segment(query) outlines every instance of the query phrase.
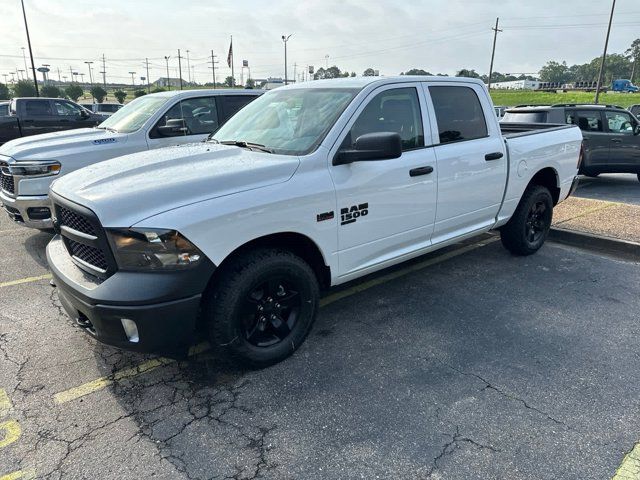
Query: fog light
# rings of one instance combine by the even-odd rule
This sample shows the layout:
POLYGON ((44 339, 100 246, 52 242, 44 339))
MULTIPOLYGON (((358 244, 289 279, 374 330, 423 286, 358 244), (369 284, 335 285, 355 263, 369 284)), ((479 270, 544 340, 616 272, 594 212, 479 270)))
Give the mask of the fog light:
POLYGON ((30 219, 37 220, 42 220, 47 219, 51 217, 51 213, 49 208, 45 207, 32 207, 27 209, 27 214, 30 219))
POLYGON ((139 336, 137 327, 136 323, 132 320, 123 318, 121 321, 123 327, 126 335, 129 341, 133 343, 139 343, 139 336))

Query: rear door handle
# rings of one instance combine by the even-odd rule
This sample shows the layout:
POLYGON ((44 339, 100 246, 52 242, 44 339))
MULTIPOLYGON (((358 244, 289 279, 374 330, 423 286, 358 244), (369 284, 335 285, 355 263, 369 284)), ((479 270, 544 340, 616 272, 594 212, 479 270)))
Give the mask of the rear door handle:
POLYGON ((504 155, 502 152, 493 152, 495 153, 490 153, 485 155, 485 161, 489 161, 501 159, 504 155))
POLYGON ((425 167, 421 167, 415 168, 410 170, 410 176, 413 177, 430 174, 434 170, 432 166, 423 166, 425 167))

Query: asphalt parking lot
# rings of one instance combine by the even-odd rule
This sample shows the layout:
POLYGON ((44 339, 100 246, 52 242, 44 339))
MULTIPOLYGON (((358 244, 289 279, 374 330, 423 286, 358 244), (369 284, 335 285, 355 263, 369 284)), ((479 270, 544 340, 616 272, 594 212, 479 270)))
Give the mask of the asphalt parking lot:
POLYGON ((578 197, 640 205, 640 183, 636 174, 602 174, 594 178, 583 176, 580 179, 580 183, 578 189, 574 195, 578 197))
POLYGON ((0 479, 36 478, 156 478, 160 479, 277 478, 591 479, 611 478, 640 437, 639 366, 640 277, 636 263, 549 243, 535 257, 515 258, 489 238, 445 250, 329 293, 308 342, 289 360, 263 371, 245 371, 217 360, 215 353, 202 348, 185 361, 129 353, 98 345, 63 316, 54 289, 48 284, 44 247, 50 237, 15 226, 1 214, 0 218, 0 479))

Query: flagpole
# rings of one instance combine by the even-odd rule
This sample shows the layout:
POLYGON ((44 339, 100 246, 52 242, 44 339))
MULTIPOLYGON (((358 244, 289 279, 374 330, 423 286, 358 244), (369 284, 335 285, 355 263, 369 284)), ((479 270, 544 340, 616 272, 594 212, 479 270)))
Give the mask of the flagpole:
POLYGON ((235 83, 234 66, 234 58, 233 45, 232 47, 233 38, 231 34, 231 60, 232 80, 232 87, 235 87, 235 83))

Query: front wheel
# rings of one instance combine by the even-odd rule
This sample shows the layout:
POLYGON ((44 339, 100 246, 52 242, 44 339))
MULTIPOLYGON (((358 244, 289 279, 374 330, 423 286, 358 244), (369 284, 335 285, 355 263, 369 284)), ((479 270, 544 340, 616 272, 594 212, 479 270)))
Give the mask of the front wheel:
POLYGON ((501 241, 505 248, 517 255, 531 255, 541 248, 546 239, 552 222, 553 202, 552 196, 547 188, 537 185, 531 185, 525 192, 514 214, 507 224, 501 228, 501 241))
POLYGON ((313 270, 305 261, 288 251, 275 249, 260 249, 239 256, 226 266, 206 302, 204 313, 209 324, 209 332, 212 343, 222 349, 226 355, 251 367, 260 368, 274 364, 288 357, 302 344, 309 332, 317 314, 319 299, 319 285, 313 270))

